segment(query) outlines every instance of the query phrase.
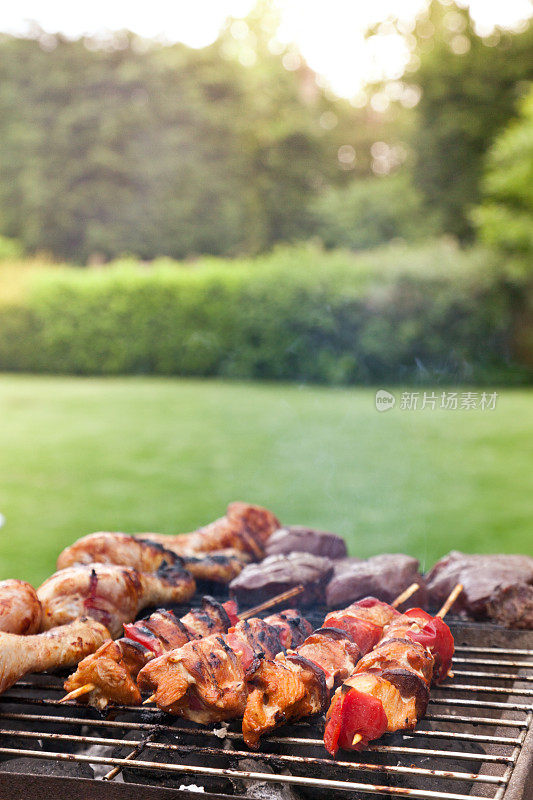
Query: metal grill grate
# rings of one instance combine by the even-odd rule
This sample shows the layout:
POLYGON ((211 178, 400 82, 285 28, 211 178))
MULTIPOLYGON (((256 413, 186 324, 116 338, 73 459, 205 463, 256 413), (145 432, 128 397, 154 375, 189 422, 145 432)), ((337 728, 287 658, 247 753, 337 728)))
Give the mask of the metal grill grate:
MULTIPOLYGON (((57 705, 62 693, 62 681, 54 676, 33 676, 17 684, 0 699, 0 760, 32 759, 39 774, 38 762, 66 762, 92 766, 99 779, 85 782, 84 796, 112 797, 149 798, 148 787, 157 787, 157 796, 178 796, 180 786, 201 785, 207 798, 244 795, 285 800, 292 797, 335 798, 407 797, 421 800, 526 799, 533 716, 533 649, 478 646, 459 644, 454 662, 454 678, 433 689, 428 713, 413 733, 388 735, 366 751, 358 754, 342 753, 334 761, 324 753, 319 722, 304 722, 284 728, 264 740, 259 753, 246 750, 237 724, 219 734, 164 715, 155 708, 120 707, 107 717, 75 704, 57 705), (105 787, 105 794, 91 792, 90 786, 105 787)), ((0 787, 16 786, 16 775, 4 773, 0 763, 0 787)), ((73 789, 77 777, 55 778, 58 787, 73 789)), ((24 772, 32 772, 24 760, 24 772)), ((461 642, 472 632, 467 628, 461 642)))

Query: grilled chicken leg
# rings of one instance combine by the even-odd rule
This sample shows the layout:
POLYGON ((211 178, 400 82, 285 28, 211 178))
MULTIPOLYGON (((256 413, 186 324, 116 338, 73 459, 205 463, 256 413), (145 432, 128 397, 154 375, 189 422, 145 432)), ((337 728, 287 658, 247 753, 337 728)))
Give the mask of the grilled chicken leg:
POLYGON ((43 609, 42 630, 48 630, 53 627, 66 624, 81 616, 89 616, 99 621, 107 627, 113 638, 120 636, 123 624, 132 622, 142 608, 152 605, 185 602, 195 593, 195 582, 191 575, 180 566, 162 567, 156 572, 140 572, 134 569, 115 565, 93 564, 67 568, 55 573, 42 584, 37 593, 43 609))
POLYGON ((197 579, 227 584, 242 571, 243 567, 251 560, 247 553, 232 549, 221 550, 208 553, 196 553, 180 555, 155 541, 151 541, 149 537, 157 534, 144 534, 147 539, 116 532, 97 532, 83 537, 62 551, 57 562, 57 569, 61 570, 70 566, 98 563, 112 564, 132 567, 140 571, 155 571, 165 563, 169 565, 181 564, 197 579))
POLYGON ((22 636, 9 633, 0 633, 0 693, 5 691, 24 675, 30 672, 41 672, 46 670, 72 666, 99 647, 105 640, 109 639, 109 632, 102 624, 92 619, 83 618, 66 625, 35 635, 22 636))
POLYGON ((264 558, 266 543, 271 534, 280 527, 280 523, 273 513, 264 508, 242 502, 235 502, 228 505, 226 515, 192 533, 175 535, 150 534, 140 534, 141 538, 145 538, 154 541, 179 554, 190 555, 196 553, 206 553, 230 548, 250 555, 257 560, 264 558))
POLYGON ((30 584, 24 581, 12 579, 0 582, 0 631, 16 634, 34 634, 39 630, 41 623, 41 606, 35 590, 30 584))

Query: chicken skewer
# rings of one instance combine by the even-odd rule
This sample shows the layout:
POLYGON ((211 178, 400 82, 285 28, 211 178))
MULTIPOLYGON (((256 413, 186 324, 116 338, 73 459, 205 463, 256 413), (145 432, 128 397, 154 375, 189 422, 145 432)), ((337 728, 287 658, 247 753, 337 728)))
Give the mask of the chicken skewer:
POLYGON ((255 617, 239 622, 224 635, 213 635, 199 641, 194 641, 149 662, 138 674, 137 682, 140 689, 154 692, 154 698, 158 707, 165 711, 202 724, 235 718, 242 715, 246 702, 249 676, 256 670, 261 659, 272 658, 280 651, 298 646, 312 630, 310 624, 294 610, 288 610, 263 620, 255 617))
POLYGON ((97 563, 112 564, 130 567, 142 572, 156 572, 164 563, 168 566, 179 564, 192 574, 195 579, 227 584, 242 571, 243 567, 251 560, 247 553, 234 549, 228 549, 205 553, 178 554, 159 543, 149 539, 150 533, 143 538, 122 533, 98 532, 83 537, 62 551, 57 560, 57 570, 73 566, 97 563))
POLYGON ((10 633, 0 633, 0 694, 29 672, 40 672, 54 668, 72 666, 97 648, 105 641, 109 639, 109 632, 102 624, 93 619, 83 618, 71 623, 39 634, 22 636, 10 633))
POLYGON ((435 618, 420 609, 413 609, 394 619, 385 627, 383 637, 373 650, 359 661, 352 674, 336 692, 327 714, 324 740, 326 749, 334 755, 338 749, 359 750, 384 733, 414 728, 417 722, 425 713, 429 699, 429 688, 432 682, 441 683, 449 674, 454 648, 453 636, 442 619, 462 589, 457 586, 435 618))
POLYGON ((238 615, 236 603, 231 601, 221 604, 207 595, 203 600, 201 609, 194 609, 179 620, 172 612, 161 609, 155 612, 147 619, 131 624, 124 624, 124 637, 114 642, 108 642, 81 662, 76 671, 67 680, 64 685, 68 693, 61 702, 84 696, 85 701, 102 709, 110 702, 134 706, 142 701, 135 680, 140 669, 149 661, 169 650, 182 646, 188 641, 195 640, 217 633, 227 633, 230 627, 238 622, 285 601, 303 591, 303 587, 299 586, 267 601, 260 606, 238 615))
POLYGON ((121 634, 123 624, 134 620, 143 607, 169 603, 178 603, 186 601, 194 594, 196 586, 193 577, 178 564, 167 566, 163 563, 157 572, 140 572, 133 568, 104 564, 91 564, 71 567, 58 571, 44 582, 37 591, 43 612, 42 625, 43 630, 68 623, 79 617, 90 616, 106 626, 114 639, 121 634))
POLYGON ((36 591, 30 584, 24 581, 12 579, 0 581, 0 631, 20 635, 37 633, 41 625, 42 609, 36 591))
POLYGON ((351 674, 357 662, 376 645, 382 635, 384 626, 400 615, 394 606, 399 606, 419 588, 415 582, 390 605, 371 597, 355 602, 342 611, 332 612, 326 616, 323 627, 313 632, 295 652, 279 655, 272 661, 263 660, 251 681, 252 686, 243 717, 243 736, 247 745, 254 748, 258 746, 261 735, 287 722, 319 713, 327 709, 332 689, 351 674))

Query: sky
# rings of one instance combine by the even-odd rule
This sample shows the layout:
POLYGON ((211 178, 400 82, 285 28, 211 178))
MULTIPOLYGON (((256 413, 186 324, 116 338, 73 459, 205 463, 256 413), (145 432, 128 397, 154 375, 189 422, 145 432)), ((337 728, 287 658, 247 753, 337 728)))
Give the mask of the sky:
MULTIPOLYGON (((299 0, 276 0, 281 16, 279 39, 282 43, 294 42, 307 62, 338 95, 355 98, 365 83, 376 80, 399 77, 411 56, 403 39, 390 33, 365 42, 364 33, 368 26, 384 20, 393 13, 402 20, 408 30, 410 20, 425 6, 425 0, 299 0)), ((48 33, 60 32, 73 37, 98 34, 107 30, 129 29, 144 37, 183 42, 193 47, 203 47, 213 42, 228 16, 243 17, 253 7, 253 0, 152 0, 148 4, 128 0, 93 0, 89 3, 76 3, 70 0, 18 0, 0 3, 0 31, 21 34, 28 30, 28 22, 35 21, 48 33)), ((531 0, 471 0, 463 4, 469 6, 480 33, 489 33, 494 26, 515 27, 532 13, 531 0)))

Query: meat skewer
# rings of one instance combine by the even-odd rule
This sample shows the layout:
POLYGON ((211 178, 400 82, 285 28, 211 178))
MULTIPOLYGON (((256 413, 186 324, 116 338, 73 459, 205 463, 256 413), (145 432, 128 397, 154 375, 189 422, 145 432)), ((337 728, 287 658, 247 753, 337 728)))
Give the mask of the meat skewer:
POLYGON ((250 556, 246 553, 235 549, 228 549, 205 553, 179 555, 161 544, 148 538, 142 538, 121 533, 107 532, 98 532, 82 537, 61 552, 57 561, 57 570, 73 566, 97 563, 112 564, 130 567, 142 572, 155 572, 162 566, 180 565, 189 571, 196 579, 226 584, 236 577, 250 560, 250 556))
POLYGON ((98 620, 107 627, 113 638, 119 637, 123 624, 134 620, 143 607, 169 603, 181 603, 191 598, 195 591, 195 581, 180 564, 171 566, 161 565, 157 572, 140 572, 133 568, 98 563, 86 565, 70 567, 57 572, 45 581, 36 591, 42 607, 42 629, 45 630, 68 623, 79 617, 88 616, 98 620))
POLYGON ((28 672, 40 672, 53 668, 72 666, 101 645, 105 640, 109 639, 109 632, 102 624, 93 619, 83 618, 71 623, 39 634, 22 636, 10 633, 0 633, 0 693, 7 689, 28 672))
POLYGON ((248 691, 248 677, 254 672, 262 658, 272 658, 281 651, 299 645, 311 631, 310 624, 292 609, 270 617, 265 620, 254 618, 239 622, 224 635, 213 635, 199 641, 194 641, 151 661, 139 671, 137 681, 140 689, 154 692, 154 699, 160 709, 203 724, 235 718, 243 714, 248 691))
POLYGON ((323 626, 311 634, 295 652, 280 655, 272 661, 263 660, 251 681, 252 687, 243 716, 243 736, 247 745, 254 748, 258 746, 261 735, 287 722, 320 713, 328 707, 331 690, 351 674, 357 662, 376 645, 382 635, 384 626, 400 615, 395 606, 400 605, 419 588, 415 582, 390 605, 374 598, 365 598, 352 604, 343 610, 329 613, 326 617, 323 626))
MULTIPOLYGON (((159 708, 202 724, 237 717, 243 714, 249 692, 253 689, 252 676, 266 663, 271 663, 276 654, 286 650, 291 651, 287 657, 291 662, 298 663, 316 676, 323 691, 323 704, 328 699, 323 673, 319 676, 319 667, 306 657, 298 655, 306 633, 299 625, 297 642, 293 634, 290 642, 282 639, 281 644, 274 644, 264 635, 261 643, 261 658, 256 661, 253 654, 258 655, 256 638, 241 627, 241 623, 230 631, 227 637, 213 637, 200 643, 193 643, 150 663, 140 671, 138 678, 139 687, 157 691, 154 696, 159 708), (247 639, 252 651, 243 643, 247 639)), ((378 601, 371 601, 380 610, 368 613, 367 618, 350 617, 349 612, 340 612, 338 625, 358 631, 360 643, 369 649, 378 641, 383 627, 375 624, 368 618, 372 613, 377 619, 384 614, 383 609, 387 608, 394 613, 398 613, 378 601)), ((343 629, 334 630, 334 638, 349 638, 343 629)), ((351 641, 351 656, 360 656, 360 651, 355 643, 351 641)), ((351 661, 342 674, 347 677, 353 665, 351 661)), ((283 675, 281 679, 284 686, 287 676, 283 675)), ((305 627, 310 633, 310 626, 306 623, 305 627)), ((256 627, 260 620, 253 620, 256 627)), ((283 660, 284 654, 277 657, 283 660)))
POLYGON ((0 582, 0 631, 15 634, 35 634, 40 628, 42 615, 41 606, 35 589, 26 581, 11 579, 0 582))
POLYGON ((142 701, 135 680, 140 669, 149 661, 169 650, 182 646, 187 642, 217 633, 227 633, 230 627, 238 622, 285 601, 301 592, 303 587, 297 587, 237 616, 235 602, 231 601, 221 604, 209 596, 204 597, 201 609, 194 609, 179 620, 172 612, 161 609, 153 613, 148 619, 124 626, 124 637, 114 642, 108 642, 81 662, 76 670, 63 685, 68 693, 60 702, 71 700, 87 695, 85 701, 102 709, 110 702, 134 706, 142 701))
POLYGON ((457 586, 435 618, 417 607, 394 619, 385 627, 383 635, 376 647, 359 661, 350 677, 337 689, 327 714, 324 740, 326 749, 334 755, 338 749, 359 750, 384 733, 414 728, 417 722, 425 713, 429 699, 429 688, 432 682, 439 683, 449 674, 454 648, 453 638, 449 629, 442 619, 458 596, 462 587, 457 586))

